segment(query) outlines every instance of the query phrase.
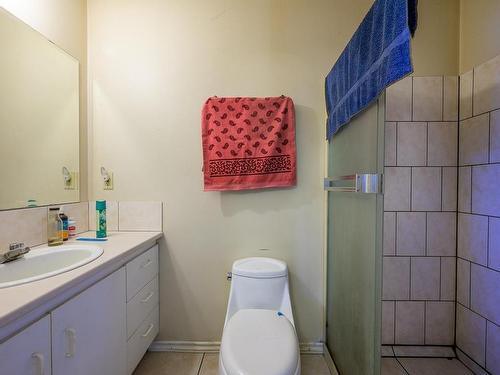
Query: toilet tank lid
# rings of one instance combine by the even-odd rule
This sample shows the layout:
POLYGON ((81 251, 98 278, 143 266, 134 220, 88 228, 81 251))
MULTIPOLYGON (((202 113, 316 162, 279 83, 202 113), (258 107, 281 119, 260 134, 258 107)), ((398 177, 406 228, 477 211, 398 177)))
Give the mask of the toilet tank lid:
POLYGON ((287 276, 287 266, 285 262, 273 258, 257 257, 252 257, 250 258, 246 258, 240 259, 234 262, 232 272, 234 275, 257 278, 271 278, 287 276))

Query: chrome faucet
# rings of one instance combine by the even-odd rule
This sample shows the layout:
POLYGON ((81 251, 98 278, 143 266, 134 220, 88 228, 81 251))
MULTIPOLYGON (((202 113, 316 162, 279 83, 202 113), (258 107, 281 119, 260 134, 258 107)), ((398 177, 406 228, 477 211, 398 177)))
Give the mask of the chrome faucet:
POLYGON ((9 245, 9 250, 2 254, 0 254, 0 264, 1 264, 21 258, 22 256, 30 251, 30 248, 24 246, 24 243, 20 242, 16 243, 13 243, 9 245))

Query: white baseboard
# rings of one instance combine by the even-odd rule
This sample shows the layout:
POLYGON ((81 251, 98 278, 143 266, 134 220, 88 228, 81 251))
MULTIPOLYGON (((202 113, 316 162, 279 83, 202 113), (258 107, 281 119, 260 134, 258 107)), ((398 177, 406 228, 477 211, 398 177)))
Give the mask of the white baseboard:
POLYGON ((220 342, 213 342, 191 341, 154 341, 151 345, 148 350, 160 352, 160 351, 173 352, 218 352, 220 348, 220 342))
MULTIPOLYGON (((154 341, 149 348, 149 351, 160 351, 183 352, 218 352, 220 349, 220 342, 209 342, 187 341, 154 341)), ((310 342, 308 343, 299 343, 301 354, 323 354, 324 346, 322 342, 310 342)))
POLYGON ((311 342, 307 343, 299 343, 300 350, 301 354, 323 354, 324 348, 324 344, 321 342, 311 342))

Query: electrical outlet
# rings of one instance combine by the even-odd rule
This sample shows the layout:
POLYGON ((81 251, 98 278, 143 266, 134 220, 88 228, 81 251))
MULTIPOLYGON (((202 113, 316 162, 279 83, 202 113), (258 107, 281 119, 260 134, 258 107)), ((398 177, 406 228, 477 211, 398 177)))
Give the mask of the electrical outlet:
POLYGON ((78 172, 70 172, 70 176, 71 178, 69 181, 65 181, 64 184, 64 189, 67 190, 73 190, 77 189, 78 185, 78 172))
POLYGON ((108 172, 109 179, 103 181, 103 189, 106 190, 113 190, 114 188, 114 181, 113 174, 112 172, 108 172))

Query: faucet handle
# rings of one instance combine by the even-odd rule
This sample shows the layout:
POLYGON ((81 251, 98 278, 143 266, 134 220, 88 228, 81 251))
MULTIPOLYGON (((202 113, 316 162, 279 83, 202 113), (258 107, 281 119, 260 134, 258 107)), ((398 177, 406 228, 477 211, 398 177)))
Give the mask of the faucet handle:
POLYGON ((2 264, 19 258, 30 251, 30 248, 24 246, 24 243, 14 243, 9 245, 9 250, 1 255, 0 258, 0 264, 2 264))
POLYGON ((9 251, 17 250, 20 249, 24 249, 25 247, 23 242, 14 242, 16 243, 11 243, 9 246, 9 251))

